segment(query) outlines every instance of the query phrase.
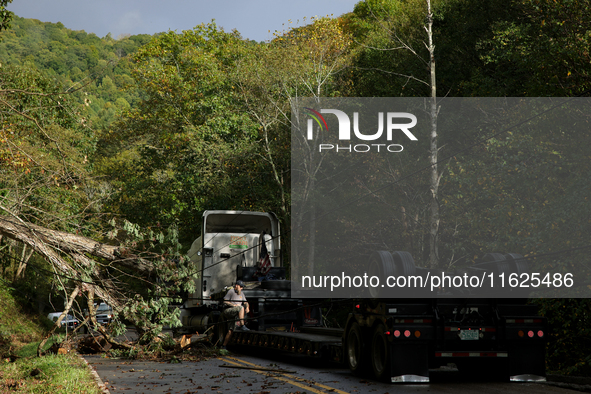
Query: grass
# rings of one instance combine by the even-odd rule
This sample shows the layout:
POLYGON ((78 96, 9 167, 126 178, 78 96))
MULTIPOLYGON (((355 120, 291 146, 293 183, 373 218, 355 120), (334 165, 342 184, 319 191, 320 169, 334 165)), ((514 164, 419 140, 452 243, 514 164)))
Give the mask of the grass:
POLYGON ((75 355, 48 355, 41 357, 25 358, 12 362, 4 361, 0 368, 0 392, 7 390, 15 390, 21 393, 59 393, 63 392, 95 394, 100 392, 91 376, 87 365, 75 355), (37 376, 31 376, 32 371, 36 372, 37 376))
POLYGON ((27 341, 31 339, 42 335, 43 325, 39 318, 32 318, 23 314, 9 287, 0 279, 0 338, 6 338, 13 335, 16 340, 21 339, 27 341))
MULTIPOLYGON (((15 299, 10 288, 6 285, 4 281, 0 280, 0 393, 8 392, 23 393, 49 393, 53 394, 62 392, 85 393, 91 394, 100 393, 88 367, 76 354, 58 355, 51 354, 41 357, 36 356, 37 348, 45 333, 50 327, 42 316, 32 316, 24 313, 15 299), (17 356, 15 361, 10 356, 17 356)), ((64 335, 56 335, 49 340, 45 347, 50 347, 52 343, 64 340, 64 335)))

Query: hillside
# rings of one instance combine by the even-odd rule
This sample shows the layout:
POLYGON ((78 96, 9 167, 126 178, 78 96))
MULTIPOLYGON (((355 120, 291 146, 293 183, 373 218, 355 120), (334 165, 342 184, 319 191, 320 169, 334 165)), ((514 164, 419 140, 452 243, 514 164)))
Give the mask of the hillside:
POLYGON ((140 35, 120 37, 116 39, 109 36, 101 38, 92 33, 88 34, 84 31, 77 31, 66 28, 62 23, 52 23, 15 16, 11 28, 0 33, 0 64, 24 65, 29 64, 55 79, 66 90, 74 90, 79 103, 87 106, 89 120, 93 128, 102 129, 111 123, 118 112, 136 105, 140 98, 138 92, 134 89, 135 83, 130 74, 130 66, 128 56, 151 39, 151 35, 140 35))

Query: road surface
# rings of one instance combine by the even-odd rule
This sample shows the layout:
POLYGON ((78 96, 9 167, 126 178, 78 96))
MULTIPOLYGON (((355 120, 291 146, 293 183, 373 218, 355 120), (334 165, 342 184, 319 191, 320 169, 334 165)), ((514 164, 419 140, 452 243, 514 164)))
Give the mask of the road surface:
POLYGON ((557 387, 544 383, 510 383, 481 380, 468 381, 456 371, 452 369, 432 371, 430 384, 388 384, 354 376, 348 370, 336 365, 314 363, 305 358, 282 355, 260 358, 251 354, 232 352, 226 356, 195 362, 184 361, 179 363, 144 361, 104 358, 100 356, 83 356, 98 374, 110 393, 222 393, 229 392, 275 394, 296 393, 334 393, 338 394, 351 393, 440 393, 519 394, 545 393, 554 394, 574 394, 572 390, 557 387))

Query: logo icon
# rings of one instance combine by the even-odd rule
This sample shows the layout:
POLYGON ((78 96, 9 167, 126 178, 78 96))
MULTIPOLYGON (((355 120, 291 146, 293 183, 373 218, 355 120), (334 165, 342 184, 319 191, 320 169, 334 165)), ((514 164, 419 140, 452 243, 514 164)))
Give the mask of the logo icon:
MULTIPOLYGON (((304 107, 304 112, 315 120, 321 130, 323 129, 322 124, 323 124, 326 131, 328 131, 328 127, 326 122, 323 116, 317 111, 313 109, 308 107, 304 107)), ((312 119, 308 119, 308 135, 307 137, 310 141, 313 137, 312 123, 312 119)))

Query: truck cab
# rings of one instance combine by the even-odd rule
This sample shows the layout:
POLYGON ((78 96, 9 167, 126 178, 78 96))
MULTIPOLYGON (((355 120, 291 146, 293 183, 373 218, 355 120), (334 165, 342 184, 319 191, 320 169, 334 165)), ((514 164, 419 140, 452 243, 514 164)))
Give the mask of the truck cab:
POLYGON ((264 242, 270 257, 272 267, 282 267, 281 254, 281 245, 279 236, 280 226, 277 217, 272 213, 220 210, 204 211, 202 222, 202 233, 193 243, 188 254, 200 274, 196 282, 196 291, 187 302, 186 307, 195 307, 206 304, 212 304, 211 297, 236 282, 236 275, 237 267, 244 268, 256 268, 259 258, 260 251, 264 242))
POLYGON ((195 292, 188 295, 181 311, 181 320, 184 326, 194 326, 202 329, 210 325, 215 318, 220 299, 228 288, 236 282, 237 275, 244 276, 243 280, 251 279, 257 268, 261 251, 265 247, 267 251, 273 272, 285 272, 281 255, 280 224, 275 214, 261 212, 222 210, 208 210, 203 213, 201 225, 201 234, 193 243, 187 254, 191 260, 198 275, 195 285, 195 292))

